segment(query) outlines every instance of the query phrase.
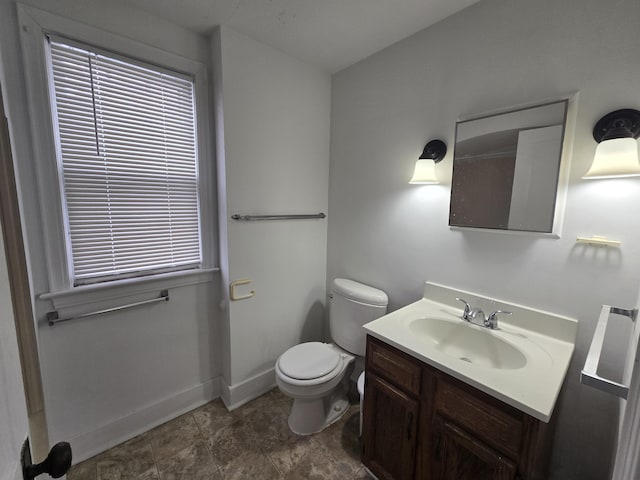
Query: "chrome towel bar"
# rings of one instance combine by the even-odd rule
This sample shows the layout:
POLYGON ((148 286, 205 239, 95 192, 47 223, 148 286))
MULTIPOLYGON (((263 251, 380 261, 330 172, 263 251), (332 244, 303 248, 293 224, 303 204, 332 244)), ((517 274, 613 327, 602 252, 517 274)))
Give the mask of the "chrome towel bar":
POLYGON ((322 213, 315 214, 298 214, 276 215, 244 215, 234 214, 231 218, 235 220, 246 221, 252 221, 275 220, 288 220, 311 219, 322 219, 326 217, 326 214, 322 213))
POLYGON ((169 301, 169 295, 168 290, 162 290, 159 297, 151 299, 119 306, 111 308, 65 317, 60 318, 58 311, 51 311, 47 313, 46 318, 49 326, 54 326, 55 324, 71 320, 84 318, 97 315, 109 313, 148 304, 164 301, 169 301))
POLYGON ((629 386, 600 376, 597 373, 599 362, 603 347, 608 320, 611 314, 616 314, 628 317, 633 322, 635 322, 639 311, 635 309, 630 310, 603 304, 593 337, 592 342, 580 378, 581 383, 595 388, 618 397, 626 399, 629 391, 629 386))

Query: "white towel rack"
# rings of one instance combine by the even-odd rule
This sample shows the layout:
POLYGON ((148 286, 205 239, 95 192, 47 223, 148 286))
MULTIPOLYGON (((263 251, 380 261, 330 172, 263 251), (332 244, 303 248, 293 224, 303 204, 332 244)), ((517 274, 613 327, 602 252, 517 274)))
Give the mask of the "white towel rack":
POLYGON ((235 220, 248 221, 254 221, 277 220, 289 220, 312 219, 322 219, 327 216, 323 212, 315 214, 296 214, 274 215, 244 215, 234 214, 231 218, 235 220))
POLYGON ((139 306, 164 301, 169 301, 169 295, 168 290, 162 290, 159 297, 148 300, 118 306, 111 308, 65 317, 59 318, 59 311, 51 311, 47 313, 46 318, 49 326, 54 326, 55 324, 72 320, 77 319, 114 312, 139 306))
POLYGON ((638 314, 638 309, 631 310, 607 305, 603 305, 600 314, 589 351, 580 378, 582 384, 588 385, 615 396, 626 399, 629 392, 629 385, 621 383, 602 377, 597 374, 598 367, 603 347, 607 325, 611 314, 616 314, 628 317, 633 322, 635 322, 638 314))

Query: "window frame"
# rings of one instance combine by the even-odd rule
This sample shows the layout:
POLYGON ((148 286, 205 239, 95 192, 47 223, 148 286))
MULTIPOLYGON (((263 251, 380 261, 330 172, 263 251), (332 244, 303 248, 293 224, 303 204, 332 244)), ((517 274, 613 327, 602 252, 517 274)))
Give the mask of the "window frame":
POLYGON ((98 300, 102 295, 95 293, 103 290, 105 299, 118 296, 117 288, 124 295, 147 291, 160 281, 163 288, 211 281, 213 271, 219 270, 215 265, 215 171, 212 153, 209 102, 209 83, 206 64, 143 43, 38 9, 17 4, 27 88, 37 180, 49 287, 49 291, 39 296, 44 299, 52 299, 57 309, 56 300, 63 298, 76 304, 84 303, 80 297, 86 292, 92 293, 86 296, 98 300), (52 112, 53 91, 49 83, 49 63, 47 40, 48 35, 66 38, 129 60, 155 65, 160 68, 190 76, 194 79, 197 134, 198 199, 200 207, 199 219, 201 236, 202 268, 149 275, 74 287, 70 267, 72 259, 66 236, 62 178, 58 173, 56 135, 52 112))
MULTIPOLYGON (((52 100, 51 112, 55 130, 54 135, 56 139, 58 174, 61 178, 61 184, 66 184, 61 192, 63 207, 65 233, 69 262, 68 267, 74 286, 115 281, 120 279, 133 278, 185 270, 192 270, 202 265, 202 245, 199 191, 197 180, 199 176, 198 162, 199 154, 197 148, 197 122, 195 80, 193 76, 146 63, 98 48, 56 35, 48 35, 47 55, 48 65, 48 77, 52 100), (121 62, 124 68, 134 67, 129 70, 129 74, 134 76, 138 73, 136 67, 159 74, 169 76, 191 85, 194 100, 191 104, 194 124, 195 155, 193 164, 195 176, 194 181, 196 206, 195 217, 198 225, 197 240, 198 261, 174 266, 153 266, 149 264, 140 269, 114 273, 79 276, 77 270, 78 254, 74 255, 73 229, 69 216, 76 211, 69 206, 68 187, 65 170, 68 161, 79 163, 63 155, 63 138, 59 123, 61 116, 57 102, 61 98, 55 84, 67 82, 63 77, 57 77, 54 65, 54 44, 60 45, 65 53, 70 49, 77 49, 106 59, 107 71, 112 71, 110 61, 121 62)), ((132 149, 139 151, 147 151, 150 145, 140 140, 132 149)), ((97 145, 100 138, 98 134, 99 129, 94 110, 95 140, 97 145)), ((114 135, 113 131, 107 128, 106 136, 114 135)), ((140 169, 140 164, 133 159, 136 169, 140 169)), ((105 160, 109 163, 111 157, 107 156, 105 160)), ((116 256, 120 259, 120 252, 116 256)))

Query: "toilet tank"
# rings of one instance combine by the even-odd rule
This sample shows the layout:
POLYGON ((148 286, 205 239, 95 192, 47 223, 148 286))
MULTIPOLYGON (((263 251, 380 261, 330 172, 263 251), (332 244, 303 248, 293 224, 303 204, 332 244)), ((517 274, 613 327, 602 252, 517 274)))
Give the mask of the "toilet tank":
POLYGON ((332 340, 343 349, 358 356, 364 356, 366 349, 366 334, 361 326, 380 317, 386 313, 388 302, 388 297, 382 290, 347 279, 335 278, 332 285, 330 300, 329 323, 332 340))

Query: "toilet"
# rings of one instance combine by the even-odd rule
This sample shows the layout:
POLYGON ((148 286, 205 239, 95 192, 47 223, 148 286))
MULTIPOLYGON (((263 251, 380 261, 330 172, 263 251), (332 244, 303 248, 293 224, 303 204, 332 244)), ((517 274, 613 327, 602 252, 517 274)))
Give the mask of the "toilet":
POLYGON ((356 357, 364 357, 366 346, 366 335, 361 326, 387 313, 388 297, 384 291, 347 279, 336 278, 332 284, 329 305, 329 319, 330 333, 334 343, 308 342, 291 347, 278 358, 275 368, 277 384, 282 393, 294 399, 288 421, 289 429, 299 435, 308 435, 319 432, 336 421, 347 411, 349 404, 347 397, 350 374, 356 357))

